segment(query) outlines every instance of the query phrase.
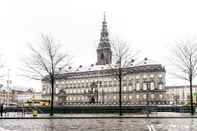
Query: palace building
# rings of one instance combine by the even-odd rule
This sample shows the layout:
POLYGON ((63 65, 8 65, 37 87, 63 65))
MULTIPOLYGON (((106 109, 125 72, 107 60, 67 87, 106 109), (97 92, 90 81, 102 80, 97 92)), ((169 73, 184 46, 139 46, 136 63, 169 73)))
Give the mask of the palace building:
MULTIPOLYGON (((112 64, 112 52, 109 38, 108 37, 107 23, 104 15, 104 19, 102 23, 102 27, 100 39, 97 50, 97 63, 91 65, 87 67, 81 65, 77 68, 69 67, 66 71, 56 75, 55 86, 55 92, 54 99, 55 104, 68 105, 119 105, 119 81, 113 69, 116 69, 116 66, 112 64)), ((122 77, 122 105, 146 105, 147 103, 151 105, 158 105, 166 104, 165 74, 166 74, 165 68, 160 64, 154 62, 146 58, 142 62, 135 65, 134 63, 126 68, 122 68, 122 71, 128 73, 122 77)), ((51 94, 51 89, 50 84, 47 80, 43 79, 42 82, 42 96, 46 99, 50 100, 51 94)))

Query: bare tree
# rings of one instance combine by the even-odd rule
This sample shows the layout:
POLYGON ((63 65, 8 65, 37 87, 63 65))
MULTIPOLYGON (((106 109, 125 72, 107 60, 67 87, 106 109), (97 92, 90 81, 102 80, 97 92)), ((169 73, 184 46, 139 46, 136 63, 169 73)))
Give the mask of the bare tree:
POLYGON ((54 102, 54 88, 56 76, 56 74, 59 74, 61 70, 62 70, 69 65, 70 59, 70 57, 65 52, 61 52, 61 48, 62 48, 61 44, 57 43, 51 36, 41 34, 41 43, 37 46, 39 47, 35 47, 31 44, 27 44, 29 45, 30 52, 28 52, 30 55, 26 57, 25 56, 24 63, 26 68, 22 70, 24 70, 26 74, 24 75, 26 76, 33 79, 38 80, 44 80, 42 79, 49 81, 49 82, 51 86, 51 104, 50 115, 52 116, 54 113, 54 108, 53 110, 54 102))
POLYGON ((171 61, 174 65, 179 71, 179 72, 174 73, 175 76, 181 79, 183 79, 188 81, 190 85, 190 96, 191 112, 192 116, 194 114, 193 101, 192 89, 193 85, 193 79, 196 77, 197 73, 197 43, 196 43, 192 41, 179 41, 177 45, 173 51, 174 55, 171 61))
POLYGON ((122 77, 126 75, 127 74, 129 73, 127 72, 126 71, 125 73, 124 68, 126 68, 132 65, 134 61, 134 57, 138 54, 129 48, 131 47, 127 44, 127 42, 122 41, 118 39, 111 41, 110 43, 112 47, 112 60, 114 64, 115 62, 115 67, 113 66, 110 67, 113 69, 113 73, 114 73, 119 82, 119 115, 122 115, 122 99, 121 101, 122 95, 122 77))

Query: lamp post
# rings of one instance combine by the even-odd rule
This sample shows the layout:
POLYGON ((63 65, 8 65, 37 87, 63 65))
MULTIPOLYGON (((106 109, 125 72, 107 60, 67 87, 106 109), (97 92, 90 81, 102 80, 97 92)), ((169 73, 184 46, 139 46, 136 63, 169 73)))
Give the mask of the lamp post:
MULTIPOLYGON (((187 84, 186 86, 187 82, 186 84, 186 78, 185 80, 184 93, 184 104, 187 104, 187 94, 186 92, 187 88, 187 84)), ((186 77, 187 73, 186 75, 186 69, 185 72, 185 79, 186 77)))
POLYGON ((146 109, 147 115, 148 118, 149 116, 149 97, 150 85, 150 81, 146 81, 144 82, 146 85, 146 105, 147 111, 146 109))
POLYGON ((11 88, 10 87, 10 86, 12 82, 10 79, 10 69, 8 69, 7 80, 7 90, 8 88, 7 93, 5 93, 6 102, 5 100, 6 106, 8 106, 10 102, 9 96, 10 98, 10 96, 9 92, 11 88))

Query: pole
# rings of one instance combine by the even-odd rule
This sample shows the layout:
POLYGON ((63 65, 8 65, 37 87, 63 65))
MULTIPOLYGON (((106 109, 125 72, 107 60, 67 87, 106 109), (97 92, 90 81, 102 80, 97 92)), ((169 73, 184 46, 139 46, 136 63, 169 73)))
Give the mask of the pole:
POLYGON ((190 103, 191 111, 191 115, 194 115, 193 100, 193 96, 192 87, 192 75, 190 75, 190 103))
POLYGON ((50 79, 51 83, 51 89, 52 87, 51 92, 52 90, 51 95, 51 103, 50 116, 53 116, 54 114, 54 110, 53 106, 54 102, 54 76, 51 76, 51 81, 50 79))
POLYGON ((119 75, 118 73, 119 77, 119 115, 122 116, 122 102, 121 98, 122 92, 122 71, 120 67, 119 68, 119 75))

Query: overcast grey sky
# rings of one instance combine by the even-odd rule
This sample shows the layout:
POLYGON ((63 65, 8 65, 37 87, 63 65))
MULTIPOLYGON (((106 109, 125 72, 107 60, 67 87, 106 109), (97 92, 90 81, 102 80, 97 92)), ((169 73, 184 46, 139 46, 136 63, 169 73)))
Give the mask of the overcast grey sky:
MULTIPOLYGON (((56 40, 60 41, 64 46, 65 50, 70 52, 71 55, 74 56, 73 63, 76 67, 80 64, 85 65, 89 65, 96 62, 96 47, 100 37, 101 23, 103 19, 103 12, 105 11, 108 24, 108 29, 111 37, 117 37, 122 40, 127 41, 133 49, 141 50, 140 57, 142 59, 147 57, 160 63, 166 66, 167 72, 173 71, 166 57, 166 56, 170 56, 170 49, 175 45, 175 41, 195 38, 197 34, 197 7, 196 9, 197 1, 193 0, 113 0, 30 0, 2 0, 0 3, 0 51, 6 62, 6 68, 3 69, 6 74, 9 67, 10 71, 10 77, 13 81, 13 85, 40 88, 40 83, 19 76, 20 72, 17 68, 21 66, 20 58, 27 52, 26 42, 36 43, 39 39, 40 33, 52 34, 56 40)), ((184 81, 177 80, 171 76, 167 75, 166 80, 168 85, 176 84, 178 85, 177 81, 184 85, 184 81)))

